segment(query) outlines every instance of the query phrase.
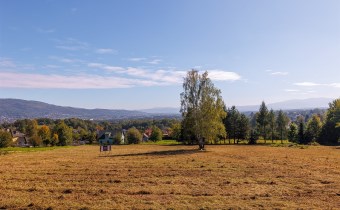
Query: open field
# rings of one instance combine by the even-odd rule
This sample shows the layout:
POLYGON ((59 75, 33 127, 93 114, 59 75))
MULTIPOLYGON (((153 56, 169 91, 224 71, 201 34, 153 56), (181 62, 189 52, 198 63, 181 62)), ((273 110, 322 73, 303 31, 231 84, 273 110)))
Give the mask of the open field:
POLYGON ((189 146, 177 145, 170 146, 154 145, 114 146, 110 155, 99 155, 99 146, 83 146, 33 152, 16 152, 0 156, 0 208, 17 209, 152 209, 304 209, 340 209, 340 149, 336 147, 311 146, 306 149, 283 147, 237 145, 221 145, 207 146, 207 151, 201 152, 196 150, 198 146, 189 146))

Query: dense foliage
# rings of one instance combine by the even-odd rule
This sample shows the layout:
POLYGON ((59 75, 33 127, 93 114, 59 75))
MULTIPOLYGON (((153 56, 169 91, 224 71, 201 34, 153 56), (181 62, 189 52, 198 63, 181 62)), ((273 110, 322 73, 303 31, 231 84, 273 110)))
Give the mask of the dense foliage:
POLYGON ((208 77, 208 72, 201 74, 195 70, 193 70, 188 72, 186 77, 184 78, 183 87, 183 91, 181 94, 181 111, 183 119, 183 129, 184 137, 198 143, 200 149, 204 149, 205 141, 216 141, 220 137, 224 137, 226 133, 222 120, 227 115, 223 108, 225 106, 221 96, 221 91, 215 87, 211 80, 208 77))

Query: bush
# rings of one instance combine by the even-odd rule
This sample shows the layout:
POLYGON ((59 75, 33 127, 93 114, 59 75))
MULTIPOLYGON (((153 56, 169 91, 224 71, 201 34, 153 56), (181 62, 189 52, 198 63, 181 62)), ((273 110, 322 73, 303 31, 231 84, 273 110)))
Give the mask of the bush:
POLYGON ((150 140, 155 141, 153 142, 160 141, 162 140, 162 136, 163 136, 162 132, 158 127, 154 126, 152 128, 152 132, 150 136, 150 140))
POLYGON ((11 142, 12 144, 12 139, 11 134, 5 131, 0 131, 0 147, 6 147, 10 146, 11 142))
POLYGON ((142 139, 142 135, 135 127, 131 127, 133 128, 128 129, 127 134, 127 139, 129 144, 137 144, 141 143, 142 139))

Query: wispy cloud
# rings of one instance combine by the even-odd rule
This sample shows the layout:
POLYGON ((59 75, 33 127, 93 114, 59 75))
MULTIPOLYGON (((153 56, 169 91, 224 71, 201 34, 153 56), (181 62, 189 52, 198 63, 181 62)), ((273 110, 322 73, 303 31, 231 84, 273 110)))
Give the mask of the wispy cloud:
POLYGON ((55 60, 59 62, 66 63, 73 63, 82 62, 82 60, 72 58, 68 58, 55 56, 49 56, 49 59, 55 60))
POLYGON ((299 90, 295 89, 284 89, 284 91, 289 92, 299 92, 299 90))
POLYGON ((84 50, 89 48, 89 44, 85 42, 83 42, 73 38, 69 38, 62 40, 56 39, 52 40, 55 41, 57 43, 56 48, 64 50, 73 51, 84 50))
POLYGON ((316 86, 321 86, 322 84, 315 83, 311 82, 300 82, 298 83, 294 83, 294 85, 299 86, 311 87, 316 86))
POLYGON ((0 57, 0 67, 9 68, 15 68, 16 66, 16 65, 12 59, 3 57, 0 57))
POLYGON ((125 69, 123 67, 113 66, 107 65, 100 63, 88 63, 87 66, 93 68, 102 69, 109 72, 123 72, 125 69))
MULTIPOLYGON (((172 70, 166 70, 160 69, 153 71, 141 68, 130 67, 126 67, 112 66, 100 63, 88 63, 88 67, 90 67, 105 70, 105 71, 130 76, 137 78, 144 79, 148 79, 152 81, 161 82, 168 84, 177 84, 182 82, 186 74, 186 71, 172 70)), ((225 71, 221 70, 208 70, 209 76, 212 80, 219 81, 233 81, 240 80, 241 76, 234 72, 225 71)))
POLYGON ((137 62, 146 60, 146 58, 140 57, 136 57, 132 58, 127 59, 130 61, 137 62))
POLYGON ((37 74, 17 73, 9 72, 0 72, 0 87, 5 88, 40 88, 63 89, 102 89, 123 88, 127 88, 137 86, 150 86, 161 85, 163 84, 153 81, 144 80, 121 78, 123 77, 113 77, 93 75, 59 75, 53 74, 49 75, 37 74))
POLYGON ((102 54, 115 54, 118 52, 116 50, 108 48, 98 48, 100 49, 96 49, 95 52, 95 53, 102 54))
POLYGON ((155 65, 158 64, 163 60, 159 59, 153 59, 153 60, 146 62, 146 63, 155 65))
POLYGON ((299 86, 308 87, 323 86, 329 87, 340 88, 340 83, 322 83, 306 82, 301 82, 299 83, 294 83, 294 85, 299 86))
POLYGON ((36 28, 37 32, 42 33, 47 33, 45 34, 50 33, 54 33, 56 30, 52 28, 47 29, 41 28, 37 28, 37 30, 36 28))
POLYGON ((285 76, 289 74, 288 72, 282 72, 278 71, 276 72, 272 72, 269 74, 273 75, 280 76, 285 76))

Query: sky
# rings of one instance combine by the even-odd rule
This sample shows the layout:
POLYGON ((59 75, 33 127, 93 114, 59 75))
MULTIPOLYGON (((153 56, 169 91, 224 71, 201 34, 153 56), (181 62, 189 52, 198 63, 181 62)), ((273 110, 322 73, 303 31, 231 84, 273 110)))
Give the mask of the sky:
POLYGON ((143 109, 157 107, 179 107, 183 80, 188 70, 195 69, 201 72, 207 71, 215 86, 221 90, 223 99, 227 105, 248 105, 259 104, 263 101, 270 103, 293 99, 315 98, 319 97, 338 98, 340 93, 340 1, 336 0, 204 0, 38 0, 31 1, 13 0, 0 0, 0 98, 14 98, 40 101, 58 105, 89 108, 128 109, 143 109))

